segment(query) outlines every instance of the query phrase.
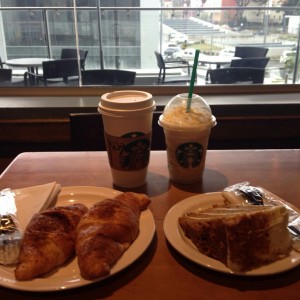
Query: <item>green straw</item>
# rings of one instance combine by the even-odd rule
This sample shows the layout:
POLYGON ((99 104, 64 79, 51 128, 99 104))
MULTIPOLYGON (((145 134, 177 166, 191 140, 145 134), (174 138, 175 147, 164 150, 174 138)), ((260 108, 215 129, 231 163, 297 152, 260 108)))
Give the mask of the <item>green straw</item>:
POLYGON ((190 84, 189 88, 188 99, 187 103, 186 112, 190 112, 191 103, 192 99, 193 92, 195 79, 196 75, 197 68, 199 55, 200 51, 199 49, 196 49, 195 54, 193 67, 192 72, 190 84))

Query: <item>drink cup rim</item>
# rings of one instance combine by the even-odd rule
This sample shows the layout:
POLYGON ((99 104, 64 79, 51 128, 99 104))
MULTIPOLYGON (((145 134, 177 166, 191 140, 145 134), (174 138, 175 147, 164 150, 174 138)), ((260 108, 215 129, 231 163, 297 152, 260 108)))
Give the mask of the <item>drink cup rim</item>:
POLYGON ((99 103, 98 111, 100 114, 113 117, 117 117, 121 118, 136 115, 140 115, 146 113, 152 112, 156 109, 156 105, 154 101, 153 100, 153 104, 150 106, 145 108, 132 110, 116 110, 108 109, 100 104, 99 103))
POLYGON ((147 92, 136 90, 121 90, 107 93, 102 95, 98 107, 98 112, 104 115, 115 117, 124 117, 151 112, 156 109, 156 104, 151 94, 147 92))
POLYGON ((165 129, 176 131, 203 131, 208 130, 215 126, 216 126, 217 122, 215 116, 212 115, 211 118, 211 122, 208 123, 204 125, 204 124, 197 127, 187 126, 181 126, 180 124, 176 125, 168 123, 163 120, 163 116, 162 114, 159 118, 158 124, 165 129))

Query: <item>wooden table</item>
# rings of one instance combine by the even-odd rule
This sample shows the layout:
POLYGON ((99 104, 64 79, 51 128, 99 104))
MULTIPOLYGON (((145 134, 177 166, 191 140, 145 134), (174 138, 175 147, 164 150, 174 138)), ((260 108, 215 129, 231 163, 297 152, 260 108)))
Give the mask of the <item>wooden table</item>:
MULTIPOLYGON (((109 299, 166 299, 234 299, 253 300, 300 299, 300 267, 276 275, 260 277, 242 277, 229 275, 213 271, 193 263, 175 251, 166 240, 163 230, 163 224, 164 216, 173 205, 184 199, 197 193, 203 193, 220 191, 229 185, 248 180, 253 185, 260 185, 300 208, 300 150, 249 150, 230 151, 208 151, 206 169, 204 175, 203 183, 191 186, 176 186, 169 181, 166 160, 166 153, 162 151, 152 152, 149 169, 148 182, 146 186, 133 190, 139 192, 146 192, 152 199, 151 210, 154 216, 156 225, 156 235, 146 252, 134 263, 123 271, 103 281, 80 288, 71 290, 41 294, 12 290, 0 287, 1 299, 109 299)), ((26 153, 19 155, 3 173, 0 178, 0 188, 18 188, 56 181, 63 186, 70 186, 87 185, 113 188, 106 153, 102 152, 46 152, 42 153, 26 153)))

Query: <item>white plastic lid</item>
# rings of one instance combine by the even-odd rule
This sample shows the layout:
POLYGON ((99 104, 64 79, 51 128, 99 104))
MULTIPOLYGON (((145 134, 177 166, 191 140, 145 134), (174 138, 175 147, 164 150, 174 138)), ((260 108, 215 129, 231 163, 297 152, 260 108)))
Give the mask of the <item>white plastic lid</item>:
POLYGON ((99 109, 102 111, 106 111, 111 113, 115 111, 119 112, 126 111, 133 111, 146 109, 151 108, 156 105, 152 98, 151 94, 143 91, 131 90, 124 90, 122 91, 117 91, 105 94, 101 96, 101 100, 99 104, 99 109))

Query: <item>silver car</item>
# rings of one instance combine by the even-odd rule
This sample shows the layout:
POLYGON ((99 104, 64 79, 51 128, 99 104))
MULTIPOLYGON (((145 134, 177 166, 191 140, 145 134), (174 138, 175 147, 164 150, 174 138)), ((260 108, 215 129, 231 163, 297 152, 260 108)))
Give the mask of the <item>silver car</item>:
POLYGON ((168 47, 164 52, 164 58, 165 60, 169 60, 174 58, 174 53, 180 52, 181 50, 181 48, 177 47, 168 47))

